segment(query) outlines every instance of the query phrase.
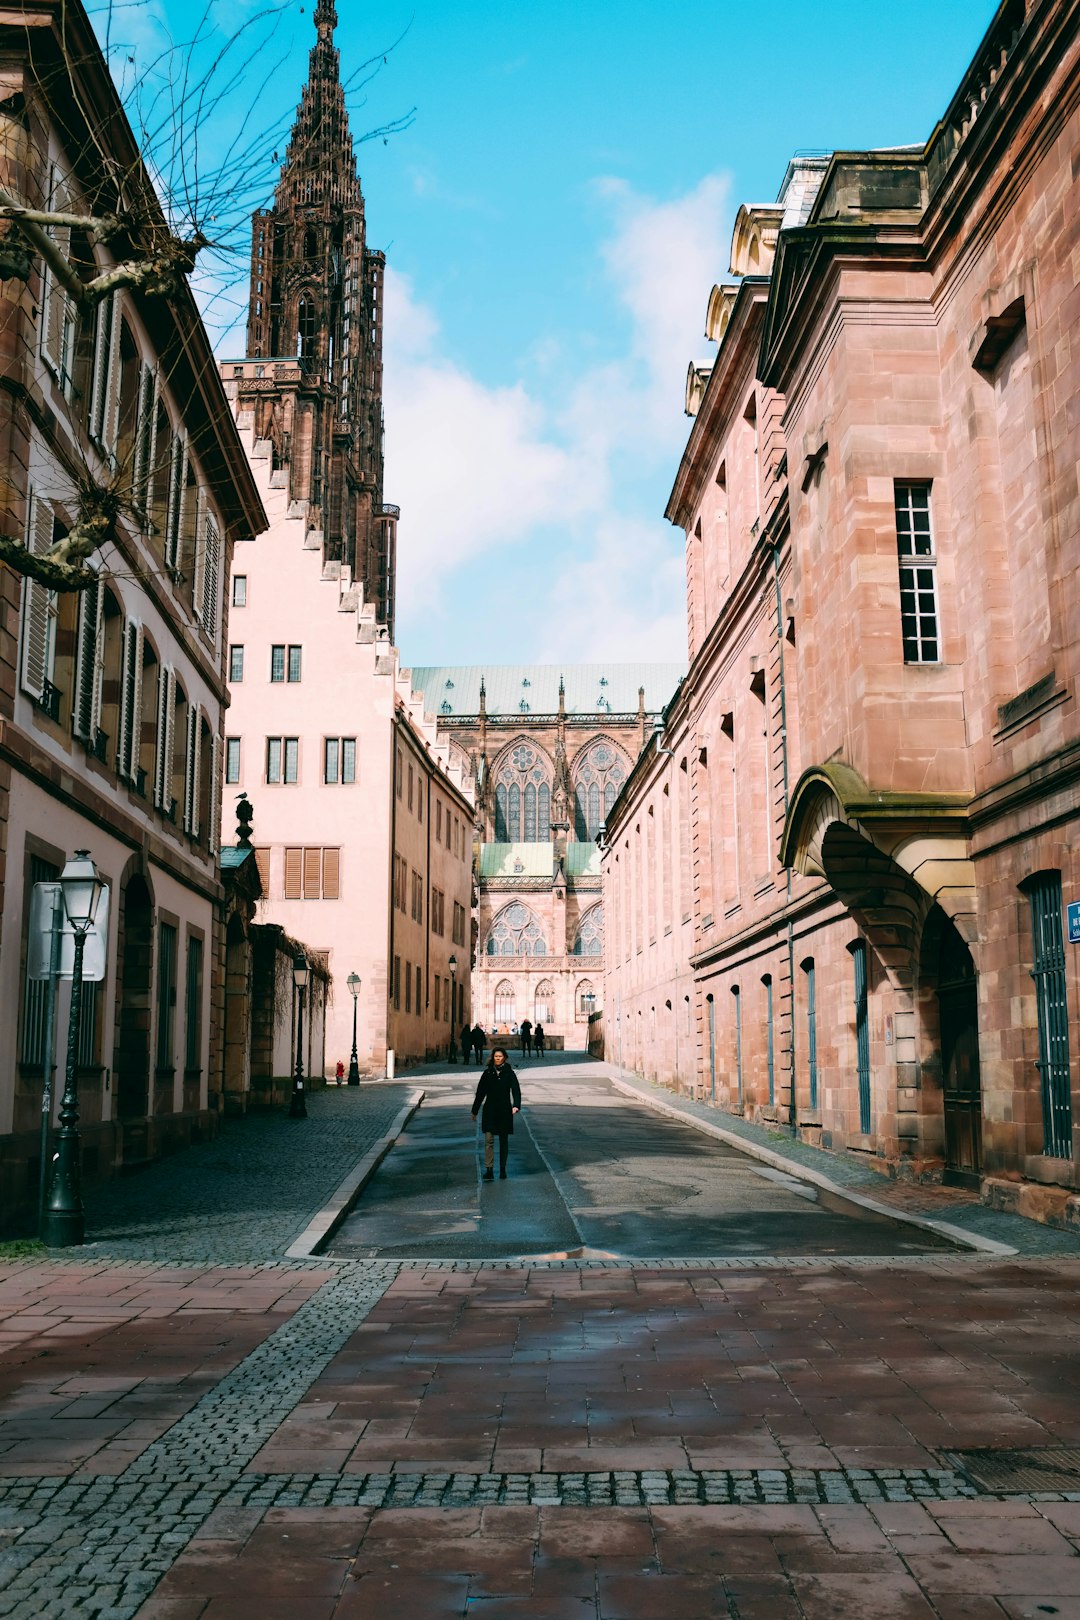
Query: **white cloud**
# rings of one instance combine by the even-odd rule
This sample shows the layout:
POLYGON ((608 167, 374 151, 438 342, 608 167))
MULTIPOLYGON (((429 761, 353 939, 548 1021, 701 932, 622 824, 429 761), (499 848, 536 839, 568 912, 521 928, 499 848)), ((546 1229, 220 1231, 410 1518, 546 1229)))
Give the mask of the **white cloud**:
POLYGON ((553 581, 547 610, 541 616, 546 635, 535 657, 540 662, 613 660, 684 661, 687 655, 684 560, 681 547, 660 520, 614 516, 603 518, 591 536, 590 550, 574 559, 553 581))

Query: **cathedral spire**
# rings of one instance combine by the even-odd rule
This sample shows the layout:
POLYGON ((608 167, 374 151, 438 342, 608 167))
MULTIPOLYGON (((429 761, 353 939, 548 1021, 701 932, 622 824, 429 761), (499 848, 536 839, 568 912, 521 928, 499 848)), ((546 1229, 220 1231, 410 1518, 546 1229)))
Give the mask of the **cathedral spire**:
POLYGON ((333 32, 338 22, 337 14, 333 0, 318 0, 315 13, 315 22, 320 43, 332 43, 333 32))

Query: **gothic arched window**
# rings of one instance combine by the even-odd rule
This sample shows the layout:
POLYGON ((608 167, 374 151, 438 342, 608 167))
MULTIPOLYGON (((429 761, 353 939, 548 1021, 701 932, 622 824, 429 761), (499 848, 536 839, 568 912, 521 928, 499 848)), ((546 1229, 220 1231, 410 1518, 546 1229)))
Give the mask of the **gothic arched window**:
POLYGON ((627 763, 624 756, 610 743, 601 738, 594 742, 577 761, 574 773, 574 817, 575 839, 580 842, 592 842, 606 820, 627 776, 627 763))
POLYGON ((496 1024, 508 1024, 516 1021, 514 987, 508 980, 502 980, 496 988, 494 999, 494 1020, 496 1024))
POLYGON ((550 838, 551 812, 551 776, 546 758, 530 744, 522 740, 513 745, 502 757, 496 769, 494 841, 498 843, 529 842, 548 842, 550 838))
POLYGON ((316 349, 317 321, 316 307, 312 299, 305 294, 300 300, 298 308, 298 324, 297 355, 302 360, 314 360, 316 349))
POLYGON ((303 242, 303 256, 305 261, 312 262, 317 258, 318 252, 317 233, 313 227, 309 227, 305 230, 303 242))
POLYGON ((593 984, 586 978, 578 983, 575 994, 575 1022, 587 1022, 591 1013, 596 1010, 596 996, 593 984))
POLYGON ((550 981, 544 980, 536 988, 534 999, 534 1010, 533 1017, 534 1023, 545 1025, 552 1023, 554 1019, 555 995, 554 988, 550 981))
POLYGON ((604 943, 604 924, 602 903, 598 903, 585 912, 579 922, 572 953, 577 956, 602 956, 604 943))
POLYGON ((501 910, 494 920, 487 938, 486 951, 487 956, 544 956, 548 954, 546 941, 538 921, 529 907, 519 902, 513 902, 501 910))

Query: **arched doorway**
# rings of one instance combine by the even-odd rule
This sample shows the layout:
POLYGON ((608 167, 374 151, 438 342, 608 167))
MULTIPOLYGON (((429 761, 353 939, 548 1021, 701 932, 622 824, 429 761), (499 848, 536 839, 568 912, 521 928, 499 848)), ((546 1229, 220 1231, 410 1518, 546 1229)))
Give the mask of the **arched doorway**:
POLYGON ((976 972, 969 948, 950 919, 941 917, 936 969, 940 1027, 945 1150, 944 1181, 954 1185, 978 1185, 982 1166, 982 1107, 978 1034, 978 1005, 976 972))
MULTIPOLYGON (((146 1120, 149 1110, 150 1039, 152 998, 153 932, 153 903, 147 882, 136 872, 128 880, 122 891, 120 923, 122 960, 116 1065, 117 1077, 117 1114, 122 1121, 146 1120)), ((131 1133, 125 1131, 125 1142, 131 1133)))

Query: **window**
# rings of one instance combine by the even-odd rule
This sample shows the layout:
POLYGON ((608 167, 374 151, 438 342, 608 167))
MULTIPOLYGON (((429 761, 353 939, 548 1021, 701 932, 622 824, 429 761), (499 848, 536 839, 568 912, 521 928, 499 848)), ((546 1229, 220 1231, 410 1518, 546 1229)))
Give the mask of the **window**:
POLYGON ((498 986, 495 992, 494 1003, 494 1020, 497 1025, 509 1024, 516 1021, 515 1004, 515 997, 512 983, 504 980, 498 986))
POLYGON ((406 959, 405 966, 405 1012, 409 1014, 412 1010, 412 964, 406 959))
POLYGON ((285 850, 284 877, 284 899, 289 900, 336 900, 340 898, 340 848, 286 846, 285 850))
POLYGON ((860 1131, 865 1135, 870 1133, 872 1124, 868 1002, 867 954, 865 945, 861 940, 850 947, 853 960, 855 1000, 858 1086, 860 1121, 860 1131))
MULTIPOLYGON (((52 712, 53 679, 55 670, 57 621, 59 614, 58 595, 37 581, 23 578, 21 684, 39 705, 52 712)), ((27 547, 34 555, 44 555, 59 537, 51 504, 34 495, 30 496, 27 547)))
POLYGON ((395 955, 393 962, 393 1005, 396 1010, 400 1010, 401 1000, 401 957, 395 955))
POLYGON ((437 973, 434 977, 434 989, 433 996, 434 1018, 439 1021, 441 1014, 441 978, 437 973))
POLYGON ((604 943, 604 921, 602 904, 597 904, 590 908, 581 918, 579 922, 572 953, 577 956, 602 956, 604 943))
POLYGON ((98 1054, 98 1013, 100 1002, 100 984, 94 981, 84 980, 81 987, 81 999, 76 1059, 77 1068, 84 1070, 99 1067, 98 1054))
POLYGON ((817 1044, 816 1027, 816 972, 814 960, 810 957, 801 964, 805 975, 806 985, 807 1049, 807 1061, 809 1088, 809 1108, 816 1112, 818 1104, 817 1044))
POLYGON ((550 836, 551 771, 545 756, 523 740, 512 746, 496 766, 495 811, 495 842, 547 842, 550 836))
POLYGON ((414 774, 413 765, 410 763, 408 767, 408 785, 407 804, 410 811, 414 808, 414 774))
POLYGON ((423 879, 419 873, 413 871, 412 878, 411 916, 415 922, 422 924, 424 919, 424 884, 423 879))
POLYGON ((298 645, 289 645, 288 650, 288 667, 287 678, 290 683, 295 683, 301 681, 302 647, 298 645))
POLYGON ((394 906, 404 914, 407 904, 408 870, 407 863, 402 856, 394 855, 394 906))
POLYGON ((553 1020, 554 1016, 555 994, 553 985, 545 979, 535 990, 533 1020, 535 1024, 549 1025, 553 1020))
POLYGON ((185 997, 185 1068, 189 1073, 201 1069, 201 1016, 203 941, 197 937, 188 937, 185 997))
POLYGON ((275 738, 267 738, 266 765, 266 783, 278 783, 283 782, 287 785, 295 785, 298 781, 298 760, 299 742, 297 738, 275 738))
POLYGON ((284 644, 271 645, 271 666, 270 679, 272 683, 281 683, 285 681, 286 661, 286 648, 284 644))
POLYGON ((454 901, 453 906, 452 929, 452 943, 463 947, 465 943, 465 908, 460 902, 454 901))
POLYGON ((340 784, 347 785, 355 783, 356 740, 352 738, 326 738, 324 742, 324 783, 332 785, 340 784))
POLYGON ((399 749, 395 756, 395 784, 396 794, 399 800, 402 798, 402 756, 399 749))
POLYGON ((936 663, 940 659, 935 549, 931 523, 929 483, 897 483, 895 487, 895 509, 899 572, 902 640, 905 663, 936 663))
MULTIPOLYGON (((45 1060, 48 1006, 47 981, 34 980, 26 977, 23 1000, 23 1022, 20 1046, 20 1062, 27 1065, 43 1067, 45 1060)), ((60 874, 60 868, 37 856, 31 856, 29 864, 29 880, 25 900, 26 910, 29 915, 32 887, 38 883, 56 883, 60 874)))
POLYGON ((232 581, 232 607, 241 608, 247 606, 247 576, 235 575, 232 581))
POLYGON ((441 843, 442 837, 442 801, 437 799, 436 802, 436 841, 441 843))
POLYGON ((91 746, 95 745, 100 724, 103 690, 105 651, 104 602, 106 591, 100 576, 95 575, 80 597, 75 692, 73 711, 73 732, 91 746))
POLYGON ((486 954, 490 956, 544 956, 548 954, 546 942, 539 923, 530 908, 520 902, 512 902, 497 915, 489 933, 486 945, 486 954))
POLYGON ((1060 871, 1048 871, 1035 875, 1025 886, 1029 901, 1033 948, 1032 977, 1035 983, 1038 1026, 1039 1054, 1037 1065, 1041 1080, 1044 1146, 1043 1151, 1048 1157, 1072 1158, 1072 1144, 1068 1018, 1064 943, 1062 925, 1062 887, 1060 871))
POLYGON ((176 1001, 176 964, 177 930, 173 924, 163 922, 159 924, 157 996, 157 1028, 156 1065, 158 1070, 171 1072, 174 1066, 173 1060, 174 1021, 176 1001))
POLYGON ((238 784, 240 780, 241 742, 240 737, 227 737, 225 741, 226 747, 226 783, 230 785, 238 784))
POLYGON ((601 738, 591 745, 577 764, 574 773, 574 818, 575 838, 581 842, 592 842, 607 818, 627 775, 626 759, 610 744, 601 738))
POLYGON ((587 980, 582 980, 577 987, 575 1018, 577 1022, 587 1022, 590 1014, 596 1007, 596 998, 593 984, 587 980))
POLYGON ((244 677, 244 646, 240 644, 230 645, 229 668, 229 680, 234 683, 242 682, 244 677))

